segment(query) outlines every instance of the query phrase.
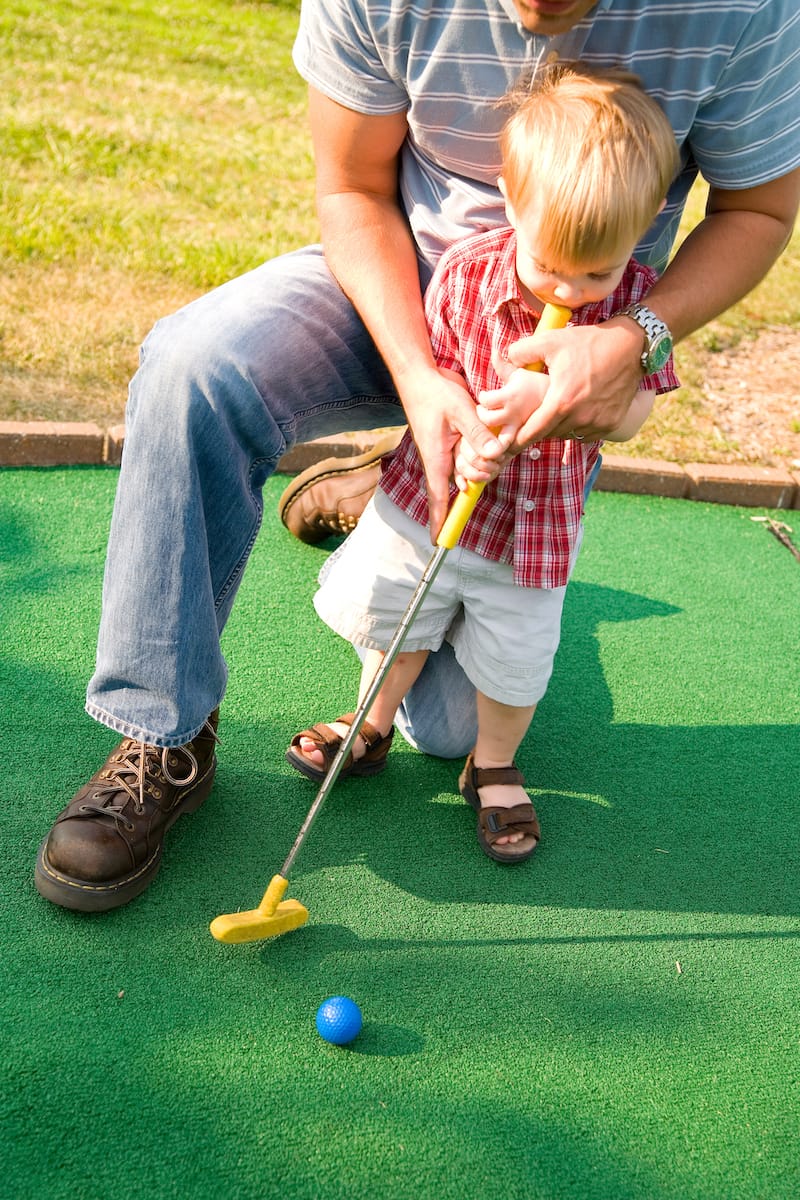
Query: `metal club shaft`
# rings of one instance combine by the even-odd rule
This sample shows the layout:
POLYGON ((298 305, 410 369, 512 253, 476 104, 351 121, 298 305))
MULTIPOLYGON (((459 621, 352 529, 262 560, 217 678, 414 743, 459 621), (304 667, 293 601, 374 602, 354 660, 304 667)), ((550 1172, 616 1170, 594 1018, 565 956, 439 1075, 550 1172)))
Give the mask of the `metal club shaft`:
POLYGON ((334 785, 343 765, 366 719, 367 715, 393 664, 403 644, 416 615, 440 569, 448 550, 448 546, 437 546, 424 571, 385 653, 384 657, 359 705, 347 734, 342 741, 325 778, 280 872, 285 879, 330 790, 334 785))
MULTIPOLYGON (((409 629, 435 578, 448 551, 456 546, 486 484, 472 482, 455 500, 438 536, 436 546, 393 636, 383 659, 359 705, 347 734, 343 739, 322 784, 281 870, 281 876, 286 879, 299 851, 359 734, 370 708, 401 648, 409 629)), ((571 313, 566 307, 548 304, 544 308, 538 327, 543 331, 561 328, 568 323, 571 313)), ((543 363, 534 363, 527 369, 541 371, 543 363)))

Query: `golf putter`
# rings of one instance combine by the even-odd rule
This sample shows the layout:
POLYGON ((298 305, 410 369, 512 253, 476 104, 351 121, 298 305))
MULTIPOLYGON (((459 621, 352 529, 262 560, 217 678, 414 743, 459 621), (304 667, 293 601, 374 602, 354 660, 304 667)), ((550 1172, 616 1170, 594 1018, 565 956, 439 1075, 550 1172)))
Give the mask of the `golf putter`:
MULTIPOLYGON (((456 546, 486 484, 469 482, 467 490, 457 496, 437 537, 434 550, 385 653, 384 657, 359 705, 347 734, 343 738, 321 786, 280 872, 273 877, 258 907, 251 910, 217 916, 210 924, 210 931, 217 940, 226 943, 239 943, 265 939, 293 930, 306 922, 309 914, 304 905, 294 899, 284 900, 289 874, 296 858, 317 816, 333 786, 370 710, 441 567, 447 552, 456 546)), ((546 304, 537 328, 546 331, 563 327, 571 317, 570 309, 546 304)), ((541 371, 543 363, 531 364, 528 370, 541 371)))

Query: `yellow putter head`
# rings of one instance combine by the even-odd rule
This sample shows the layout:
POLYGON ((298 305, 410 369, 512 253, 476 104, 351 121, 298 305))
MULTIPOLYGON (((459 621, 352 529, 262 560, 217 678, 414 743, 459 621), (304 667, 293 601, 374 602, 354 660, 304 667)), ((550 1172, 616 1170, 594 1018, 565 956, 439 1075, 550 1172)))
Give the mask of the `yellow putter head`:
POLYGON ((278 873, 272 879, 257 909, 217 916, 210 924, 210 930, 215 939, 224 943, 241 943, 274 937, 299 927, 307 921, 309 914, 307 909, 296 900, 282 900, 289 881, 278 873))

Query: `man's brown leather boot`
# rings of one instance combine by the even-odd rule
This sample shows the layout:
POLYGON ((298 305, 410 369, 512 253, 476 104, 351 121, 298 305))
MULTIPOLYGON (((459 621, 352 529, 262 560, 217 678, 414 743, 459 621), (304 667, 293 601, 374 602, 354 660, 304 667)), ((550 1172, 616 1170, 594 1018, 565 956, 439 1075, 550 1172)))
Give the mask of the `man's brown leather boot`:
POLYGON ((397 447, 405 431, 400 427, 381 437, 369 451, 349 457, 331 457, 311 466, 296 476, 280 497, 278 504, 280 519, 289 531, 305 543, 316 544, 331 536, 346 534, 354 529, 377 485, 381 472, 380 459, 397 447))
POLYGON ((38 853, 34 881, 41 896, 63 907, 86 912, 104 911, 123 905, 143 892, 159 870, 164 836, 181 814, 197 810, 210 793, 216 768, 215 746, 218 710, 214 711, 197 737, 181 747, 165 749, 124 738, 97 773, 80 789, 58 817, 38 853))

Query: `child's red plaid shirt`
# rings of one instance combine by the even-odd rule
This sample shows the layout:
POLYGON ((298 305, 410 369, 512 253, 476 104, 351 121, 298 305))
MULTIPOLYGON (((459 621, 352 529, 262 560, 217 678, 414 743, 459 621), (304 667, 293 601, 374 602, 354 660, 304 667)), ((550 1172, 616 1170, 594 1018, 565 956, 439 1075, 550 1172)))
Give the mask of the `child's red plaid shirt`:
MULTIPOLYGON (((553 439, 534 444, 513 459, 485 489, 458 544, 494 561, 513 563, 515 582, 521 586, 551 588, 565 585, 583 510, 585 482, 603 443, 553 439)), ((472 236, 456 244, 443 255, 424 299, 434 354, 439 365, 463 374, 473 398, 482 390, 501 386, 492 364, 493 351, 503 358, 510 343, 534 332, 538 320, 522 298, 515 270, 516 237, 512 228, 472 236)), ((429 523, 423 466, 409 432, 396 452, 384 461, 381 487, 398 506, 420 524, 429 523)), ((570 324, 597 324, 648 293, 657 278, 654 272, 631 259, 617 291, 603 301, 574 310, 570 324)), ((671 359, 662 370, 646 378, 642 385, 658 392, 671 391, 679 385, 671 359)), ((450 500, 457 494, 453 484, 450 500)))

